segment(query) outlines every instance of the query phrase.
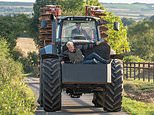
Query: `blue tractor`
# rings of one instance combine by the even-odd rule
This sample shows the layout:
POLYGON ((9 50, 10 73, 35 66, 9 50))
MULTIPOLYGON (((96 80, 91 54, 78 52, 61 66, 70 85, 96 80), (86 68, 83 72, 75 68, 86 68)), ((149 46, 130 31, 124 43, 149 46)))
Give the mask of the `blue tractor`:
MULTIPOLYGON (((40 50, 40 91, 39 102, 46 112, 53 112, 61 110, 61 101, 62 91, 65 91, 70 97, 75 98, 80 98, 81 94, 89 93, 93 93, 93 99, 92 101, 95 107, 103 107, 104 110, 114 112, 121 111, 122 99, 123 69, 121 61, 116 58, 116 54, 113 53, 110 47, 103 38, 101 38, 100 28, 99 28, 102 22, 98 17, 88 16, 63 16, 65 17, 60 16, 56 18, 54 15, 50 15, 52 30, 52 36, 51 34, 52 39, 50 43, 43 46, 40 50), (100 56, 101 58, 105 60, 104 63, 90 64, 76 63, 72 63, 69 58, 64 52, 67 51, 66 43, 70 41, 73 42, 76 47, 80 49, 85 57, 94 52, 100 56), (81 34, 72 36, 72 30, 74 30, 77 23, 80 23, 82 29, 86 30, 87 35, 81 34)), ((114 23, 114 29, 117 30, 119 29, 119 23, 114 23)), ((47 26, 41 28, 48 28, 47 26)))

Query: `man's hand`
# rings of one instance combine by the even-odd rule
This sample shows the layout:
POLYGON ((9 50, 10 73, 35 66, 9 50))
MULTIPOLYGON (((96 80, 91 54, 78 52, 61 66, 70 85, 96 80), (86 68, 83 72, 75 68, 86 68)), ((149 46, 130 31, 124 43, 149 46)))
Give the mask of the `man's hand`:
POLYGON ((101 41, 96 41, 96 45, 98 45, 103 42, 101 41))
POLYGON ((64 64, 64 61, 61 61, 61 64, 64 64))

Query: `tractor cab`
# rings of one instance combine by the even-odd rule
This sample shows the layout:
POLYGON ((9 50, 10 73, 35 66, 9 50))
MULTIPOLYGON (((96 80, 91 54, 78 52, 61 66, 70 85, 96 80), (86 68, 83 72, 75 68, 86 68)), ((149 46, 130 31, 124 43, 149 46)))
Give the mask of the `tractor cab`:
POLYGON ((88 49, 98 41, 102 41, 104 40, 100 38, 99 27, 98 29, 98 24, 97 20, 93 17, 87 16, 74 17, 69 16, 71 17, 63 17, 59 18, 57 28, 56 39, 56 43, 60 46, 58 46, 61 53, 65 51, 67 49, 66 47, 66 43, 69 41, 73 42, 75 45, 77 47, 82 50, 88 49))
POLYGON ((64 17, 64 18, 59 20, 59 24, 58 26, 59 32, 59 36, 57 37, 61 39, 61 42, 65 42, 75 40, 80 40, 95 41, 99 40, 100 37, 99 36, 97 22, 95 18, 88 16, 90 17, 85 16, 83 17, 64 17))

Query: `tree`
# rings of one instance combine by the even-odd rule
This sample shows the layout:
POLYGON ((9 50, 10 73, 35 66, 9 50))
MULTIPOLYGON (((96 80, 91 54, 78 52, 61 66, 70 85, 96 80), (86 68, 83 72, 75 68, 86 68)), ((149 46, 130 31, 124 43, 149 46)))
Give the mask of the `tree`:
POLYGON ((12 50, 14 46, 15 46, 17 37, 22 36, 33 36, 33 31, 32 33, 33 28, 32 27, 32 23, 31 18, 30 18, 27 16, 23 14, 19 15, 9 16, 0 16, 0 36, 1 36, 6 39, 9 44, 9 46, 12 50))
POLYGON ((150 17, 150 20, 154 20, 154 15, 150 17))
POLYGON ((73 16, 77 15, 80 16, 84 15, 84 0, 65 0, 61 2, 59 2, 59 5, 63 6, 62 7, 63 12, 62 13, 63 16, 68 16, 69 15, 73 16))
POLYGON ((111 46, 111 48, 113 48, 116 52, 117 53, 122 53, 130 51, 129 42, 128 44, 127 37, 127 30, 123 25, 121 18, 117 16, 115 16, 111 13, 110 12, 106 12, 107 16, 106 16, 103 18, 109 22, 109 24, 107 26, 109 29, 107 32, 109 36, 108 36, 107 40, 111 46), (113 23, 115 22, 119 22, 120 24, 120 29, 119 31, 113 30, 113 23))
POLYGON ((124 26, 128 26, 134 24, 135 22, 136 21, 131 18, 122 18, 122 23, 123 21, 124 26))
POLYGON ((154 21, 150 20, 144 20, 137 23, 138 24, 133 25, 128 28, 128 39, 130 43, 131 47, 131 54, 136 55, 137 55, 142 58, 146 60, 153 61, 154 61, 154 50, 153 46, 154 42, 154 21))
POLYGON ((85 0, 85 5, 98 6, 100 6, 103 10, 104 8, 101 3, 97 0, 85 0))

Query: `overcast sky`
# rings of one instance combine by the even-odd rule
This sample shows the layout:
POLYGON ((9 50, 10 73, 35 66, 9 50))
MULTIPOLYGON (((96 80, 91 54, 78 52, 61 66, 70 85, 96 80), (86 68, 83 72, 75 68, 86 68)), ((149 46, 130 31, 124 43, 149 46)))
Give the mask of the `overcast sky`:
MULTIPOLYGON (((154 0, 99 0, 100 2, 111 3, 132 3, 136 2, 147 3, 154 3, 154 0)), ((1 1, 8 1, 15 2, 13 1, 24 2, 35 2, 35 0, 0 0, 1 1)))
POLYGON ((136 2, 147 3, 154 3, 154 0, 98 0, 101 2, 114 3, 132 3, 136 2))

